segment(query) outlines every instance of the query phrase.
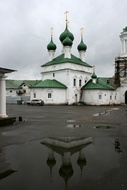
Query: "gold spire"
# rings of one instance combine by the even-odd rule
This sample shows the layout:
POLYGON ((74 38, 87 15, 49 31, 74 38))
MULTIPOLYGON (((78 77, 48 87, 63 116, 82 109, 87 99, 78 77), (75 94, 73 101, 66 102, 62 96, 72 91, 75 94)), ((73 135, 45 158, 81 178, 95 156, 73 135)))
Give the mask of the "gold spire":
POLYGON ((68 19, 68 15, 69 11, 67 11, 65 12, 66 16, 66 26, 68 29, 68 23, 69 23, 68 19))

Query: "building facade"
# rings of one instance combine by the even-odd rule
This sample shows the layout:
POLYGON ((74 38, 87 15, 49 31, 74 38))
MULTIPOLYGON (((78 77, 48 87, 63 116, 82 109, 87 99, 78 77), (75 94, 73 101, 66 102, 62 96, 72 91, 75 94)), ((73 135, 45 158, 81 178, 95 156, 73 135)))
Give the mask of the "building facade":
MULTIPOLYGON (((69 105, 82 103, 88 105, 104 105, 123 104, 127 104, 127 27, 125 27, 121 33, 120 37, 121 41, 121 51, 120 56, 115 59, 115 71, 113 77, 105 78, 106 77, 101 78, 96 76, 94 67, 85 62, 85 55, 87 47, 83 41, 83 33, 81 29, 81 40, 77 48, 79 53, 79 57, 77 57, 71 53, 73 43, 74 39, 74 35, 69 31, 68 26, 68 20, 66 17, 66 26, 64 32, 61 33, 59 37, 62 47, 62 54, 56 57, 55 56, 55 52, 57 47, 53 40, 53 36, 51 33, 51 40, 47 47, 49 58, 48 62, 43 64, 41 67, 42 69, 41 74, 43 79, 39 81, 34 81, 30 84, 27 82, 21 83, 20 86, 21 89, 18 89, 19 93, 23 91, 22 96, 29 96, 31 100, 35 98, 43 100, 45 104, 65 104, 69 105)), ((15 93, 17 96, 17 88, 15 93)), ((8 97, 10 92, 7 92, 8 97)))

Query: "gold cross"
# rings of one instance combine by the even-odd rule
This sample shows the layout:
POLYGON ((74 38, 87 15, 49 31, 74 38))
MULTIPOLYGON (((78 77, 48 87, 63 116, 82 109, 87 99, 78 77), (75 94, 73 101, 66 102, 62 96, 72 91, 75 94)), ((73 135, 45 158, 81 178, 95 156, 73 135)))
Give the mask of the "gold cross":
POLYGON ((52 36, 53 34, 53 28, 52 26, 50 30, 51 34, 52 36))
POLYGON ((84 28, 82 28, 80 29, 81 33, 81 36, 83 36, 83 34, 84 28))
POLYGON ((66 16, 66 21, 68 21, 68 15, 69 11, 67 11, 65 12, 66 16))

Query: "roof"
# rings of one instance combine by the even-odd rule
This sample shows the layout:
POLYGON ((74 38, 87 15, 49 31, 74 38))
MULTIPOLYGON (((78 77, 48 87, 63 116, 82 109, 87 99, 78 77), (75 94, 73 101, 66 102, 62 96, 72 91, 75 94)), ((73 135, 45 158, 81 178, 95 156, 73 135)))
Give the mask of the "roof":
POLYGON ((10 73, 16 71, 16 70, 9 69, 5 68, 1 68, 0 66, 0 73, 4 74, 5 73, 10 73))
POLYGON ((61 54, 61 55, 53 59, 52 61, 48 62, 41 66, 42 67, 48 66, 55 65, 63 63, 68 63, 66 62, 73 63, 79 65, 85 66, 88 67, 92 67, 92 66, 88 64, 85 62, 84 62, 79 58, 71 54, 71 58, 64 58, 64 54, 61 54))
POLYGON ((29 87, 31 87, 40 82, 42 80, 25 80, 19 85, 25 84, 29 87))
POLYGON ((47 79, 43 81, 41 81, 35 85, 31 87, 34 88, 59 88, 66 89, 67 87, 63 84, 58 81, 53 79, 54 80, 47 79))
POLYGON ((32 87, 33 86, 39 82, 41 81, 39 80, 6 80, 6 88, 13 88, 11 89, 21 88, 22 83, 23 84, 25 84, 29 87, 32 87))
POLYGON ((109 78, 99 78, 101 77, 97 78, 97 82, 95 83, 92 82, 92 79, 82 87, 82 89, 87 90, 115 90, 115 88, 114 87, 110 85, 108 81, 109 81, 109 78))
POLYGON ((16 80, 6 80, 6 88, 16 89, 21 87, 20 86, 17 82, 16 80))

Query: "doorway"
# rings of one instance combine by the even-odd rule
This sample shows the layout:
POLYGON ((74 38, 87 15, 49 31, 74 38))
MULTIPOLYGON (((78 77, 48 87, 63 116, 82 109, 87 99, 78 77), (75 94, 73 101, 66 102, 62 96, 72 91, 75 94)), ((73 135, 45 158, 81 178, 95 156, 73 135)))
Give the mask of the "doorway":
POLYGON ((127 104, 127 90, 125 93, 125 104, 127 104))

